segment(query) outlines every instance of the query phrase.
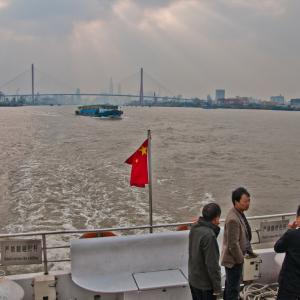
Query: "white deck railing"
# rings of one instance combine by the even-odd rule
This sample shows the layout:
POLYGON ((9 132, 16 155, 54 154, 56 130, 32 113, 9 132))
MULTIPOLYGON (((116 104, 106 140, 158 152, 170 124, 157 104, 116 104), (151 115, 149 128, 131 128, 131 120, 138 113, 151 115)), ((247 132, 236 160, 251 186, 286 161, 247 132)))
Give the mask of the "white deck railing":
MULTIPOLYGON (((91 232, 97 232, 99 233, 107 231, 122 232, 127 231, 152 229, 151 230, 163 228, 175 228, 181 225, 190 225, 194 222, 182 222, 180 223, 158 224, 151 226, 147 225, 124 227, 119 227, 99 228, 89 229, 69 230, 47 231, 28 232, 16 233, 4 234, 0 234, 0 241, 5 238, 22 237, 35 237, 40 236, 42 239, 43 263, 43 270, 45 274, 48 274, 48 264, 50 263, 67 262, 71 259, 67 259, 47 260, 48 252, 57 249, 70 249, 70 243, 66 243, 65 245, 55 246, 47 246, 47 237, 53 235, 64 235, 81 234, 91 232)), ((284 219, 287 217, 295 216, 295 213, 286 213, 282 214, 255 216, 246 218, 251 221, 260 220, 265 220, 269 219, 278 218, 284 219)), ((259 229, 256 229, 255 231, 259 236, 259 229)), ((221 223, 226 220, 222 219, 221 223)))

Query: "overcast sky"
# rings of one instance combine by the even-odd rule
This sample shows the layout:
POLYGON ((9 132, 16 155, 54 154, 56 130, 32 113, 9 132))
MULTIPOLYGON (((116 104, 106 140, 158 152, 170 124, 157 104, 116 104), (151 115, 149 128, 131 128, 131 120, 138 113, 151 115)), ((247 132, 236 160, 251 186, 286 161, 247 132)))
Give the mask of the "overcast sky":
MULTIPOLYGON (((108 90, 110 76, 116 82, 138 71, 142 65, 145 71, 174 93, 186 96, 197 96, 203 98, 208 94, 214 95, 215 88, 226 88, 226 96, 252 96, 267 99, 272 95, 283 94, 286 98, 300 97, 299 75, 300 71, 300 33, 300 0, 294 0, 124 0, 0 0, 0 86, 21 72, 29 68, 32 62, 39 69, 68 84, 72 87, 80 87, 82 91, 95 91, 108 90)), ((49 78, 48 89, 64 89, 51 83, 49 78)), ((16 83, 6 88, 12 89, 23 88, 16 83)))

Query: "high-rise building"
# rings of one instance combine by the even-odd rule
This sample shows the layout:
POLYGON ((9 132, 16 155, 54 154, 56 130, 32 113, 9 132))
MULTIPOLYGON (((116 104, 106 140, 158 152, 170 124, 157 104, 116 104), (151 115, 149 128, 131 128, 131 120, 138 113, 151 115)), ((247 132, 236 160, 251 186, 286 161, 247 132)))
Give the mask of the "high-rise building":
POLYGON ((216 89, 216 95, 215 100, 217 101, 221 99, 225 99, 225 89, 216 89))
POLYGON ((279 104, 284 104, 284 96, 280 95, 278 96, 271 96, 270 99, 272 102, 279 104))
POLYGON ((4 101, 5 95, 4 93, 0 91, 0 102, 3 98, 4 101))
POLYGON ((80 103, 81 101, 81 93, 80 88, 77 88, 76 91, 76 99, 75 97, 76 101, 75 99, 76 103, 80 103))
POLYGON ((300 98, 294 98, 296 99, 291 99, 290 102, 291 107, 299 109, 300 107, 300 98))

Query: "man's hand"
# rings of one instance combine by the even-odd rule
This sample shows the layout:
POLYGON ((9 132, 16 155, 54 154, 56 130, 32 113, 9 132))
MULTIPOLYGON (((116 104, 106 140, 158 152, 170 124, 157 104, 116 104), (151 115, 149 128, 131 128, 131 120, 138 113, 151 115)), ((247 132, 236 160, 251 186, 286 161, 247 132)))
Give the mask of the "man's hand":
POLYGON ((213 297, 214 295, 216 300, 221 299, 223 299, 223 295, 222 291, 218 292, 214 292, 213 295, 213 297))
POLYGON ((247 253, 245 257, 246 259, 249 258, 247 259, 254 258, 259 257, 257 256, 259 255, 253 252, 249 252, 251 253, 247 253))
POLYGON ((298 225, 296 221, 293 222, 288 224, 288 227, 291 229, 296 229, 298 225))

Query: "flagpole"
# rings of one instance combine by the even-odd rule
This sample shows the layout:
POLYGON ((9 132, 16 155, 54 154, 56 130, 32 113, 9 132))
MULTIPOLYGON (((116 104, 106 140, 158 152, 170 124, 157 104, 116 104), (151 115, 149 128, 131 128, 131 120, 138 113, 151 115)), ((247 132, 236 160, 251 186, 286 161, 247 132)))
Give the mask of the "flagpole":
POLYGON ((151 130, 148 130, 148 156, 147 154, 148 160, 148 182, 149 200, 149 225, 150 225, 149 229, 150 233, 153 233, 153 218, 152 199, 152 178, 151 159, 151 130))

